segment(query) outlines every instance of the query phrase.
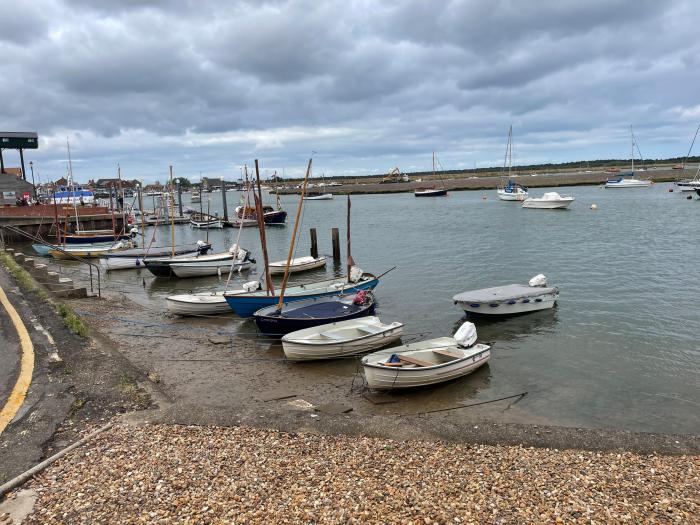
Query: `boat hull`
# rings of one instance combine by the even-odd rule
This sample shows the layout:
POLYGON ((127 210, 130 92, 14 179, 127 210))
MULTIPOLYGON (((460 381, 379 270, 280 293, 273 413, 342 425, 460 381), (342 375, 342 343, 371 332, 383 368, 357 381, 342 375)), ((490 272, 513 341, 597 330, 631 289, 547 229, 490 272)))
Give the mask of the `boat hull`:
POLYGON ((232 312, 223 296, 223 292, 209 293, 187 294, 166 297, 166 305, 168 310, 171 314, 183 316, 210 315, 231 314, 232 312))
POLYGON ((504 190, 500 189, 496 191, 499 199, 505 201, 517 201, 521 202, 528 198, 528 192, 522 192, 521 193, 515 192, 508 192, 504 190))
POLYGON ((376 329, 381 326, 379 331, 362 336, 341 341, 334 341, 330 338, 325 341, 314 341, 305 339, 307 330, 301 330, 289 333, 282 338, 283 351, 287 360, 298 361, 332 359, 355 355, 382 348, 399 340, 403 334, 403 324, 395 322, 389 325, 382 325, 377 317, 370 316, 366 318, 331 323, 315 327, 314 332, 323 329, 328 333, 341 333, 346 329, 351 330, 357 326, 366 326, 376 329))
MULTIPOLYGON (((219 261, 221 262, 202 263, 204 264, 194 263, 172 263, 170 266, 174 275, 180 278, 186 278, 217 275, 226 275, 230 272, 231 266, 231 261, 219 261)), ((233 271, 236 272, 248 270, 252 267, 253 263, 249 261, 234 263, 233 271)))
POLYGON ((285 224, 287 216, 287 212, 280 210, 276 211, 264 213, 264 220, 265 224, 285 224))
MULTIPOLYGON (((126 269, 132 269, 145 267, 144 260, 150 258, 169 256, 173 251, 171 247, 160 247, 152 250, 140 249, 137 254, 131 254, 127 252, 103 255, 100 259, 100 266, 107 271, 126 269)), ((192 246, 183 247, 183 246, 176 247, 174 251, 176 256, 192 256, 203 255, 211 248, 210 244, 200 247, 192 246)))
MULTIPOLYGON (((323 267, 326 265, 326 257, 320 257, 313 260, 305 261, 297 264, 293 261, 289 268, 289 273, 296 273, 310 270, 323 267)), ((280 275, 285 273, 286 261, 275 263, 271 263, 269 266, 269 273, 272 275, 280 275)))
MULTIPOLYGON (((324 286, 318 287, 304 286, 290 287, 285 294, 285 302, 290 302, 320 297, 336 295, 343 293, 348 294, 363 290, 372 290, 379 284, 379 280, 375 277, 356 283, 348 283, 343 279, 336 279, 323 282, 324 286)), ((228 292, 225 297, 230 308, 241 317, 250 317, 257 311, 265 307, 276 304, 279 300, 279 295, 265 295, 266 291, 259 291, 250 293, 242 291, 228 292)))
MULTIPOLYGON (((388 390, 412 388, 431 385, 453 380, 470 374, 487 363, 490 358, 490 347, 482 344, 484 348, 477 352, 471 352, 468 357, 433 366, 410 368, 394 368, 371 363, 369 359, 376 355, 372 354, 363 358, 362 362, 366 381, 369 388, 375 390, 388 390)), ((390 348, 381 352, 388 357, 393 348, 390 348)), ((432 341, 448 340, 452 338, 443 338, 432 341)))
POLYGON ((293 302, 290 315, 294 315, 293 311, 297 305, 307 309, 312 309, 318 307, 323 311, 326 306, 331 316, 326 313, 324 317, 307 316, 306 312, 293 317, 286 317, 275 315, 276 309, 275 305, 255 311, 254 319, 259 331, 264 334, 271 336, 281 336, 289 333, 330 323, 350 320, 372 315, 376 307, 374 299, 368 295, 370 301, 366 304, 354 305, 350 301, 345 305, 336 297, 329 298, 325 297, 293 302))
POLYGON ((443 189, 438 189, 434 190, 418 190, 414 191, 415 197, 432 197, 447 196, 447 190, 443 189))
POLYGON ((546 294, 533 298, 517 299, 512 305, 507 302, 495 303, 486 302, 482 303, 462 301, 455 301, 455 304, 466 313, 480 315, 514 315, 553 308, 558 298, 558 293, 546 294))
POLYGON ((73 245, 103 243, 113 243, 122 240, 128 240, 132 237, 129 235, 116 235, 112 234, 98 235, 73 235, 69 234, 65 236, 65 243, 73 245))
POLYGON ((530 209, 568 209, 571 204, 575 199, 571 198, 569 199, 564 199, 553 201, 544 201, 536 199, 526 199, 523 203, 522 207, 530 209))

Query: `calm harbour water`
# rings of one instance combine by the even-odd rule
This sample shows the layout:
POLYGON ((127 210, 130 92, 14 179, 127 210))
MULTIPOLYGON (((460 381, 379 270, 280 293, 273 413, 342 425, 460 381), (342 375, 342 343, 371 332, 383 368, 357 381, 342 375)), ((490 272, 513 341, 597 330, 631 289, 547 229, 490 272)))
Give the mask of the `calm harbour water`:
MULTIPOLYGON (((577 199, 569 211, 524 210, 519 204, 498 201, 494 192, 452 192, 449 197, 416 199, 412 194, 362 195, 352 197, 352 244, 354 260, 365 270, 378 274, 396 265, 377 287, 378 313, 385 322, 402 321, 408 334, 424 333, 423 339, 454 334, 464 315, 452 302, 452 295, 465 290, 511 283, 524 283, 540 272, 561 289, 559 304, 552 310, 501 319, 475 319, 480 339, 495 342, 488 369, 442 388, 438 403, 474 402, 526 391, 530 394, 517 405, 521 412, 562 425, 623 428, 640 431, 700 433, 700 358, 698 301, 700 297, 698 225, 700 221, 700 202, 686 200, 687 194, 667 193, 668 184, 658 184, 650 189, 604 190, 598 187, 559 188, 559 193, 572 193, 577 199)), ((164 310, 164 297, 174 290, 209 290, 222 286, 217 277, 175 281, 153 279, 148 272, 125 271, 110 274, 105 279, 112 289, 123 289, 126 282, 134 283, 129 295, 138 301, 164 310)), ((298 256, 309 254, 309 227, 318 228, 320 253, 331 253, 330 228, 338 226, 345 239, 346 197, 305 203, 298 256)), ((285 259, 298 197, 285 195, 282 206, 289 212, 289 225, 266 229, 271 261, 285 259)), ((215 251, 224 251, 236 240, 237 229, 209 230, 215 251)), ((240 245, 251 250, 263 268, 257 229, 245 228, 240 245)), ((203 239, 207 232, 178 225, 176 235, 177 241, 203 239)), ((297 279, 312 280, 344 269, 331 263, 326 270, 298 275, 297 279)), ((211 211, 221 211, 221 193, 210 194, 211 211)), ((169 244, 169 229, 159 228, 157 244, 169 244)), ((239 192, 226 194, 230 211, 238 204, 239 192)), ((242 279, 255 279, 256 272, 242 279)), ((183 195, 185 207, 190 197, 183 195)))

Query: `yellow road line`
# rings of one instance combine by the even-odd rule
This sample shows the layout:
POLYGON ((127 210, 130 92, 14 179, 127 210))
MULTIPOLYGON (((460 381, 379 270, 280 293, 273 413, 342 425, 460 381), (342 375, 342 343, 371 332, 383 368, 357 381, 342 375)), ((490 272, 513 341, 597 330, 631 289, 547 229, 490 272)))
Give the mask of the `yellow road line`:
POLYGON ((3 289, 0 286, 0 302, 4 307, 13 323, 19 337, 22 350, 21 364, 19 376, 5 404, 0 410, 0 435, 4 431, 7 426, 14 418, 23 403, 32 379, 34 364, 34 349, 28 332, 21 318, 7 297, 3 289))

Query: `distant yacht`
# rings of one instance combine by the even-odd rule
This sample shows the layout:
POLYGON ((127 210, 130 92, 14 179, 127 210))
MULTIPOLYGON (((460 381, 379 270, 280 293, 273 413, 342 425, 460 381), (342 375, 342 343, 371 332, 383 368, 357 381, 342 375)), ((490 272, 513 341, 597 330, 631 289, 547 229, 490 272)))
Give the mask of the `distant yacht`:
POLYGON ((632 126, 630 126, 631 140, 632 147, 631 154, 631 173, 622 174, 618 177, 614 179, 608 179, 605 184, 605 189, 626 188, 639 188, 651 186, 651 180, 641 179, 636 179, 634 176, 634 162, 636 142, 635 139, 632 126))
POLYGON ((512 163, 512 125, 509 129, 505 161, 504 164, 504 172, 507 164, 508 172, 508 177, 504 179, 497 189, 497 194, 499 199, 505 201, 523 201, 528 198, 528 189, 511 179, 512 163))

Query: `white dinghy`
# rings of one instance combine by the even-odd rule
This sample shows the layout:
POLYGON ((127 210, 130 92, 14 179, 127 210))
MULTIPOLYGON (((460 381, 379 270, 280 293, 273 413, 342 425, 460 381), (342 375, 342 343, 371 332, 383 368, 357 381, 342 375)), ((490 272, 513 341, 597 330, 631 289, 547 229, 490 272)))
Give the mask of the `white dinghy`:
POLYGON ((201 315, 228 314, 232 313, 223 295, 224 291, 208 292, 175 295, 166 297, 166 304, 169 312, 176 315, 187 316, 201 315))
POLYGON ((365 356, 362 360, 365 377, 369 388, 377 390, 387 390, 416 387, 440 383, 470 374, 478 368, 487 363, 490 357, 490 345, 476 342, 477 335, 475 326, 469 322, 465 322, 453 337, 443 337, 412 344, 385 349, 365 356))
POLYGON ((322 325, 293 332, 285 335, 282 339, 283 350, 287 359, 297 361, 303 360, 330 359, 354 355, 384 347, 400 339, 403 333, 403 323, 395 322, 388 324, 383 324, 377 316, 371 316, 322 325))
MULTIPOLYGON (((305 256, 291 259, 289 266, 289 273, 301 272, 322 267, 326 265, 326 256, 315 257, 309 256, 305 256)), ((271 275, 284 274, 287 260, 269 263, 269 272, 271 275)))
POLYGON ((468 291, 458 294, 453 297, 454 304, 458 306, 467 313, 489 315, 511 315, 552 308, 558 299, 559 293, 558 288, 548 286, 547 279, 542 273, 530 279, 528 285, 514 284, 468 291))

